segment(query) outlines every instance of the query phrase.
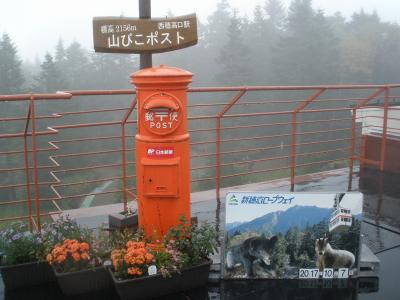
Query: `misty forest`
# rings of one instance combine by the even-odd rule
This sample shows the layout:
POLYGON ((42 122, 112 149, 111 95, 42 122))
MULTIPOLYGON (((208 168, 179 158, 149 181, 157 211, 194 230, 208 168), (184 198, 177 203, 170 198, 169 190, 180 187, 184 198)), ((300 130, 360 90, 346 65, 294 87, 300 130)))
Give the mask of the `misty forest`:
MULTIPOLYGON (((154 65, 162 63, 187 69, 195 74, 194 82, 195 86, 256 85, 308 85, 350 83, 394 83, 400 70, 400 25, 383 22, 376 13, 355 12, 350 20, 346 20, 339 12, 332 16, 327 16, 321 11, 312 10, 311 0, 294 0, 286 11, 278 0, 268 0, 255 8, 253 16, 247 17, 240 16, 240 12, 232 9, 227 0, 217 2, 216 10, 207 18, 207 22, 199 22, 199 43, 194 47, 175 52, 154 55, 154 65)), ((60 90, 130 88, 129 74, 138 69, 138 55, 97 54, 91 49, 85 49, 76 41, 66 46, 61 37, 55 49, 51 49, 42 57, 37 58, 35 62, 23 61, 18 55, 18 47, 7 33, 3 33, 0 44, 0 94, 9 94, 35 91, 42 92, 52 92, 60 90)))
MULTIPOLYGON (((205 20, 199 20, 198 27, 199 42, 196 46, 176 51, 153 55, 153 65, 164 64, 188 70, 194 74, 192 86, 214 86, 360 84, 397 83, 400 72, 400 25, 382 21, 377 13, 356 12, 348 20, 339 13, 332 15, 313 9, 311 0, 293 0, 288 9, 278 0, 262 0, 251 16, 245 16, 230 7, 228 0, 219 0, 215 9, 205 20)), ((85 49, 77 42, 65 43, 61 33, 55 48, 32 62, 20 57, 12 36, 2 32, 0 39, 0 95, 62 91, 104 89, 133 89, 128 76, 139 69, 138 55, 94 53, 93 49, 85 49)), ((279 115, 248 118, 226 118, 221 121, 223 132, 220 138, 233 140, 221 144, 222 153, 231 152, 221 157, 222 186, 231 186, 289 176, 290 142, 290 115, 279 115), (270 123, 287 124, 279 126, 264 126, 270 123), (259 138, 268 135, 268 139, 259 138)), ((100 140, 77 143, 59 143, 56 154, 61 170, 57 175, 61 181, 57 191, 68 201, 59 201, 58 206, 65 209, 121 202, 121 193, 114 193, 77 197, 98 191, 121 189, 120 140, 100 140), (74 157, 64 154, 91 153, 96 150, 97 154, 74 157), (100 163, 109 164, 108 168, 93 168, 100 163), (77 184, 85 180, 90 183, 77 184), (105 177, 114 179, 103 181, 105 177)), ((351 116, 349 109, 299 115, 304 124, 298 125, 298 144, 309 142, 308 146, 297 146, 299 169, 295 175, 347 166, 348 152, 343 142, 348 140, 351 116), (316 128, 312 121, 327 118, 346 121, 322 125, 326 131, 308 135, 304 133, 316 128), (319 165, 311 164, 328 157, 333 163, 319 165), (311 144, 327 138, 337 142, 311 144), (318 155, 305 155, 311 151, 320 151, 318 155)), ((48 126, 97 122, 120 121, 126 108, 132 103, 132 95, 79 97, 66 101, 37 101, 36 109, 38 130, 45 130, 48 126), (113 108, 122 110, 93 114, 73 114, 77 112, 113 108), (64 113, 62 117, 54 113, 64 113)), ((192 174, 192 191, 215 189, 215 134, 212 130, 216 126, 214 120, 210 122, 200 119, 189 122, 191 136, 192 174)), ((0 139, 0 151, 17 151, 0 157, 0 169, 15 168, 0 178, 0 186, 19 184, 16 188, 0 188, 0 202, 25 199, 25 177, 23 165, 23 139, 0 139)), ((44 166, 39 172, 40 182, 53 182, 48 172, 52 169, 49 155, 55 154, 53 150, 47 150, 49 141, 101 136, 119 136, 120 125, 115 126, 87 127, 76 130, 72 127, 62 130, 56 135, 38 137, 38 147, 43 150, 38 156, 39 165, 44 166)), ((232 113, 268 111, 285 111, 294 108, 293 103, 278 101, 286 99, 304 99, 309 93, 298 92, 248 93, 243 101, 254 101, 252 105, 233 107, 232 113), (262 99, 262 105, 253 105, 262 99)), ((189 117, 215 115, 234 94, 230 93, 198 94, 189 94, 189 103, 198 105, 189 108, 189 117)), ((0 134, 10 134, 24 130, 27 107, 24 101, 1 104, 0 118, 16 118, 7 122, 0 122, 0 134)), ((127 131, 130 137, 127 143, 129 189, 135 186, 132 149, 135 126, 131 125, 127 131)), ((0 217, 15 216, 26 210, 22 202, 1 208, 0 217)), ((40 187, 40 197, 51 199, 55 192, 43 183, 40 187)), ((353 96, 345 91, 324 93, 329 97, 345 98, 353 96)), ((41 204, 43 212, 53 209, 51 202, 44 200, 41 204)), ((331 102, 311 104, 316 108, 327 107, 331 102)))

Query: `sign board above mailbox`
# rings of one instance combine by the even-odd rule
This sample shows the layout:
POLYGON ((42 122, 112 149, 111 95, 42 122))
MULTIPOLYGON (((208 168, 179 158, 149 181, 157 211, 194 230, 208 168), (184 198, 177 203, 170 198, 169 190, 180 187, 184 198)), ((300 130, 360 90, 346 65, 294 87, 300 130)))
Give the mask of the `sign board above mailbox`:
POLYGON ((193 14, 184 16, 168 18, 157 18, 147 19, 116 17, 97 17, 93 18, 93 36, 95 52, 118 53, 157 53, 170 51, 187 47, 197 44, 197 21, 196 14, 193 14))

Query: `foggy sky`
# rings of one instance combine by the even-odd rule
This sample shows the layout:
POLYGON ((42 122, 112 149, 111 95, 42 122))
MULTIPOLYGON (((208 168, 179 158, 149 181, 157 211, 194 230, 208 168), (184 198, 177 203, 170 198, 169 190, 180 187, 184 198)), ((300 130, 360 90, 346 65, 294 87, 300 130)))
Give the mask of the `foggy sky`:
MULTIPOLYGON (((63 39, 66 45, 75 40, 89 50, 93 50, 92 35, 92 17, 97 16, 118 16, 122 14, 128 17, 138 17, 138 0, 73 0, 65 1, 43 0, 0 0, 0 34, 7 32, 18 47, 19 55, 22 59, 34 60, 37 56, 41 60, 47 51, 53 52, 59 38, 63 39)), ((339 10, 347 19, 362 8, 367 12, 377 11, 383 20, 400 23, 400 4, 398 0, 313 0, 314 8, 322 9, 328 16, 339 10)), ((207 16, 215 10, 218 0, 152 0, 152 16, 161 17, 166 15, 169 10, 175 15, 182 15, 195 12, 201 21, 206 21, 207 16)), ((231 6, 238 9, 240 14, 250 17, 256 4, 264 4, 265 0, 228 0, 231 6)), ((289 6, 291 0, 282 0, 283 5, 289 6)))

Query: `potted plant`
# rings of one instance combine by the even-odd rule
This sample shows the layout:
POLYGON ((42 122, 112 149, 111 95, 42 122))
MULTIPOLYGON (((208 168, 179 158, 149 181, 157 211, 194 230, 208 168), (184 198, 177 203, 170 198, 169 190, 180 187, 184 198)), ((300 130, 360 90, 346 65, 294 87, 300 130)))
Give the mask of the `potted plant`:
POLYGON ((134 241, 127 241, 125 247, 113 250, 111 254, 112 266, 109 270, 112 277, 116 289, 121 299, 125 300, 132 299, 144 299, 156 297, 206 285, 208 279, 209 269, 212 261, 207 257, 216 250, 216 234, 212 227, 206 224, 200 226, 192 225, 190 226, 183 221, 177 227, 170 230, 162 240, 147 241, 142 237, 134 241))
POLYGON ((91 248, 88 242, 75 239, 66 239, 61 243, 56 244, 47 255, 46 258, 47 262, 52 266, 59 285, 62 291, 66 295, 74 295, 99 291, 110 288, 112 283, 106 269, 103 267, 103 263, 101 258, 97 256, 93 248, 91 248))
POLYGON ((45 248, 42 237, 40 233, 33 233, 28 230, 27 224, 19 222, 11 224, 5 229, 0 231, 0 252, 3 252, 0 269, 6 290, 12 290, 32 286, 43 284, 55 281, 53 272, 44 259, 45 248))

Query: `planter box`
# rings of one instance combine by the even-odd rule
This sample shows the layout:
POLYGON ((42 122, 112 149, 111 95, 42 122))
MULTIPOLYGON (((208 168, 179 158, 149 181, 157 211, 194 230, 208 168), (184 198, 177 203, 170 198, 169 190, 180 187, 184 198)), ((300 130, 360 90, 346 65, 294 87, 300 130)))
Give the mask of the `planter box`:
POLYGON ((138 218, 137 214, 134 214, 127 216, 122 212, 121 213, 113 214, 109 215, 109 228, 114 229, 121 229, 131 227, 137 227, 138 222, 138 218))
POLYGON ((63 273, 59 273, 53 268, 56 277, 60 288, 64 295, 76 295, 86 293, 90 293, 94 292, 108 289, 112 287, 112 282, 110 277, 106 269, 102 266, 91 269, 79 271, 63 273))
POLYGON ((119 295, 122 300, 134 300, 147 299, 175 293, 203 286, 207 284, 210 267, 212 261, 210 260, 202 264, 181 270, 180 274, 174 272, 170 278, 164 278, 160 275, 145 276, 137 278, 122 280, 118 280, 114 275, 110 268, 109 271, 113 279, 115 287, 119 295))
POLYGON ((23 288, 32 286, 41 285, 56 281, 54 274, 50 266, 45 262, 34 262, 30 263, 27 263, 15 265, 5 266, 0 267, 1 274, 3 279, 6 290, 11 290, 23 288))

